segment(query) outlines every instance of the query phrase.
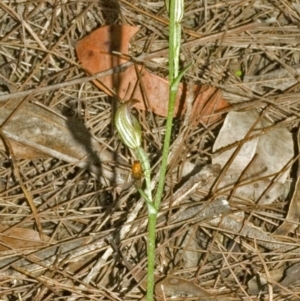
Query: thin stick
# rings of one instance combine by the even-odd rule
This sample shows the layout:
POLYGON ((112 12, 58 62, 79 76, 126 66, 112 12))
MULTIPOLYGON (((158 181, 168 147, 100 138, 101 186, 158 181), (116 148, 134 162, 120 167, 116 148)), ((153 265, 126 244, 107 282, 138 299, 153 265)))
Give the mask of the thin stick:
POLYGON ((102 72, 100 72, 94 75, 76 79, 65 82, 47 86, 45 87, 41 87, 24 91, 9 94, 5 95, 0 95, 0 101, 6 101, 13 98, 20 98, 28 96, 30 94, 36 94, 43 93, 62 88, 72 85, 80 84, 98 79, 99 78, 119 72, 121 72, 128 68, 130 66, 134 64, 135 63, 130 61, 121 65, 102 72))

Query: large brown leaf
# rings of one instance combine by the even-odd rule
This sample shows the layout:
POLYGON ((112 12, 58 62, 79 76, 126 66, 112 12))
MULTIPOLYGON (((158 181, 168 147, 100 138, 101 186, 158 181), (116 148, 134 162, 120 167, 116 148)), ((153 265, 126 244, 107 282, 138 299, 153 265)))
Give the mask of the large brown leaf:
POLYGON ((30 229, 22 228, 16 228, 14 227, 10 229, 5 229, 8 227, 0 226, 0 251, 10 250, 14 250, 14 251, 18 250, 29 249, 35 249, 44 247, 48 245, 47 241, 51 239, 44 235, 44 242, 40 238, 39 232, 30 229))
MULTIPOLYGON (((101 78, 101 81, 94 81, 95 84, 109 95, 113 95, 112 90, 123 100, 136 99, 140 101, 135 106, 140 109, 152 111, 161 116, 167 116, 169 92, 169 83, 167 79, 158 76, 152 73, 140 64, 136 64, 130 66, 124 71, 101 78)), ((76 50, 78 58, 83 68, 92 74, 107 70, 120 65, 128 61, 124 55, 128 55, 129 42, 132 36, 140 29, 125 25, 111 25, 102 27, 96 30, 76 43, 76 50), (121 52, 123 56, 119 54, 113 53, 113 51, 121 52)), ((201 86, 195 85, 193 101, 194 105, 197 109, 195 119, 204 118, 204 122, 208 122, 208 117, 211 116, 209 121, 214 121, 220 117, 218 113, 230 105, 221 97, 214 100, 211 97, 216 89, 205 87, 204 91, 201 86), (209 88, 213 90, 207 94, 209 88), (213 104, 208 104, 209 99, 213 104)), ((188 90, 186 84, 180 84, 176 100, 175 111, 175 115, 181 116, 185 113, 188 94, 188 90)))
MULTIPOLYGON (((4 125, 2 129, 5 138, 9 140, 14 152, 15 156, 27 159, 46 157, 53 157, 71 163, 75 163, 81 167, 85 167, 102 176, 107 179, 115 180, 115 184, 123 185, 125 176, 117 168, 113 171, 103 167, 103 163, 113 160, 114 155, 102 147, 83 124, 78 119, 61 116, 58 112, 42 107, 36 104, 27 102, 23 103, 19 109, 16 109, 20 101, 18 100, 13 100, 6 103, 0 110, 0 124, 4 125), (8 118, 12 113, 12 118, 8 118)), ((6 150, 3 143, 0 139, 0 149, 6 150)))

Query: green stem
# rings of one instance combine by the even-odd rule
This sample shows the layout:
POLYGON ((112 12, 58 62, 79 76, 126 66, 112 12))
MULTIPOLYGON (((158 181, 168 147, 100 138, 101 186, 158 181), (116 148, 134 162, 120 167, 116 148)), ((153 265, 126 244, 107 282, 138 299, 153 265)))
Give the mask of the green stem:
POLYGON ((178 7, 178 3, 184 0, 169 0, 169 14, 170 18, 169 25, 169 99, 167 119, 166 126, 166 131, 164 141, 162 156, 162 162, 160 170, 160 176, 157 191, 155 196, 154 205, 157 210, 159 209, 164 189, 166 173, 167 169, 168 157, 170 146, 172 127, 174 112, 178 83, 174 90, 174 80, 178 77, 179 55, 179 51, 180 44, 178 45, 180 41, 180 34, 181 28, 179 23, 175 20, 176 14, 176 8, 178 7))
POLYGON ((155 243, 156 239, 155 235, 156 231, 157 215, 157 211, 152 201, 151 176, 150 163, 147 154, 142 147, 138 147, 135 151, 137 157, 140 161, 142 166, 146 184, 146 188, 145 191, 137 187, 138 190, 144 198, 147 204, 148 208, 148 233, 147 256, 148 264, 147 275, 147 300, 153 301, 154 289, 155 281, 154 277, 155 265, 155 243))
POLYGON ((139 147, 134 150, 137 157, 141 164, 143 170, 144 178, 145 176, 146 187, 145 192, 147 196, 149 201, 152 202, 152 198, 151 179, 151 169, 149 159, 147 154, 142 147, 139 147))
POLYGON ((147 301, 153 301, 155 280, 154 276, 155 268, 155 250, 156 232, 157 214, 149 214, 148 217, 148 235, 147 256, 148 263, 147 274, 147 301))
POLYGON ((166 133, 165 133, 163 149, 162 156, 162 161, 160 171, 160 176, 154 203, 156 210, 159 210, 160 205, 162 196, 164 190, 166 173, 167 169, 168 157, 170 147, 170 143, 172 130, 173 115, 175 103, 176 93, 172 93, 170 90, 169 107, 168 116, 166 124, 166 133))
MULTIPOLYGON (((147 287, 147 301, 154 301, 154 290, 155 250, 157 214, 159 209, 164 189, 170 145, 174 112, 177 91, 180 79, 184 73, 179 74, 179 57, 180 45, 181 27, 180 23, 183 13, 183 6, 184 0, 165 0, 169 2, 169 13, 170 17, 169 34, 169 98, 168 111, 166 125, 166 130, 162 154, 162 161, 158 186, 153 205, 154 209, 153 215, 150 211, 152 204, 148 207, 148 246, 147 250, 148 256, 147 287)), ((151 187, 147 183, 147 177, 145 174, 147 191, 148 189, 151 195, 151 187)))
POLYGON ((183 15, 183 8, 184 0, 165 0, 169 2, 169 13, 170 17, 169 34, 169 102, 166 126, 166 130, 162 154, 162 162, 160 170, 160 177, 154 203, 152 198, 151 179, 151 172, 149 160, 147 154, 140 146, 140 135, 132 135, 132 130, 129 128, 135 129, 139 132, 135 123, 135 119, 129 115, 128 106, 124 110, 120 110, 120 117, 116 123, 122 131, 122 136, 124 141, 128 140, 129 146, 138 145, 133 148, 142 166, 146 183, 146 187, 144 191, 140 188, 136 186, 147 203, 148 209, 148 236, 147 253, 148 259, 147 282, 147 301, 154 301, 154 289, 155 281, 154 277, 155 265, 155 251, 156 233, 157 215, 164 189, 170 145, 173 119, 177 91, 180 80, 184 72, 179 73, 179 59, 181 32, 181 27, 180 23, 183 15), (126 131, 122 129, 123 124, 127 125, 126 131))

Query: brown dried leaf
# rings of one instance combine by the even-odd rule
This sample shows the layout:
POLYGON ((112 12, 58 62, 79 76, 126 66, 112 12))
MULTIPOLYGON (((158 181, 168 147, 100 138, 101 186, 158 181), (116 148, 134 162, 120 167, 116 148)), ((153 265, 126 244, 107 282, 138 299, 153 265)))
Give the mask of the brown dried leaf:
MULTIPOLYGON (((139 28, 126 25, 111 25, 107 26, 104 26, 94 31, 76 43, 76 50, 79 60, 84 68, 92 74, 118 66, 128 61, 129 59, 123 58, 119 55, 111 53, 114 51, 124 54, 128 54, 128 47, 130 39, 138 32, 139 28)), ((114 87, 116 80, 118 80, 118 75, 114 74, 115 75, 109 75, 101 78, 101 82, 106 86, 111 88, 114 87)), ((99 86, 99 81, 94 81, 95 84, 99 86)), ((100 89, 104 89, 103 85, 100 85, 100 89)), ((132 79, 128 79, 130 83, 132 79)), ((127 73, 126 76, 130 76, 127 73)), ((108 90, 106 93, 110 93, 108 90)))
POLYGON ((15 250, 26 249, 35 249, 44 247, 48 245, 46 242, 50 241, 50 238, 44 235, 44 242, 40 238, 39 232, 30 229, 22 228, 16 228, 6 229, 8 228, 0 225, 0 251, 11 250, 11 249, 15 250))
MULTIPOLYGON (((0 124, 4 124, 3 131, 5 138, 9 140, 13 148, 15 156, 28 159, 46 157, 53 157, 71 163, 76 163, 81 167, 87 167, 98 174, 101 174, 108 179, 115 179, 116 184, 124 184, 124 177, 119 170, 116 175, 111 171, 100 167, 103 162, 113 160, 113 154, 103 148, 92 136, 88 130, 80 121, 74 118, 67 118, 45 108, 32 103, 25 102, 18 110, 14 111, 18 104, 20 100, 14 100, 6 103, 0 110, 0 124), (8 117, 13 112, 13 117, 6 122, 8 117)), ((1 140, 0 139, 0 149, 6 150, 1 140)))
POLYGON ((160 281, 156 284, 156 294, 158 294, 161 296, 165 296, 163 295, 169 296, 176 297, 174 296, 190 295, 194 297, 212 297, 212 295, 207 292, 203 289, 191 281, 185 279, 180 277, 168 276, 167 277, 160 281))
MULTIPOLYGON (((112 96, 111 90, 115 90, 119 98, 125 101, 132 99, 137 99, 141 101, 134 106, 143 110, 148 109, 161 116, 167 116, 169 89, 169 84, 168 80, 155 75, 150 72, 140 65, 136 64, 128 67, 125 71, 101 78, 101 81, 94 81, 94 84, 107 93, 112 96)), ((127 60, 117 55, 112 53, 112 51, 122 52, 122 54, 127 55, 130 38, 138 31, 138 28, 129 26, 119 25, 103 26, 76 43, 76 50, 78 58, 84 69, 93 74, 99 72, 107 70, 126 62, 127 60)), ((229 106, 227 102, 220 97, 218 101, 208 105, 207 101, 217 89, 212 88, 211 92, 207 86, 204 90, 195 84, 194 88, 195 94, 194 103, 197 108, 194 114, 194 120, 204 116, 209 116, 214 112, 218 112, 229 106)), ((188 90, 185 84, 180 84, 176 99, 175 111, 175 115, 182 117, 186 109, 186 100, 188 96, 188 90)), ((210 121, 216 121, 220 116, 216 115, 210 117, 210 121)))
MULTIPOLYGON (((294 145, 291 133, 284 127, 274 126, 263 117, 253 130, 263 134, 247 141, 243 141, 253 125, 260 116, 255 110, 251 110, 243 112, 238 112, 230 111, 227 115, 213 147, 214 152, 226 147, 232 145, 236 142, 243 143, 241 148, 234 158, 227 170, 224 178, 219 187, 225 187, 236 184, 243 173, 243 179, 254 180, 259 177, 268 177, 270 178, 244 185, 236 189, 236 195, 242 196, 251 199, 255 201, 259 199, 260 204, 272 203, 277 197, 283 193, 283 184, 287 178, 290 169, 283 170, 294 156, 294 145), (272 175, 281 172, 280 176, 277 176, 276 181, 268 193, 261 197, 274 178, 272 175)), ((236 146, 217 155, 211 162, 220 164, 223 167, 229 162, 237 148, 236 146)))

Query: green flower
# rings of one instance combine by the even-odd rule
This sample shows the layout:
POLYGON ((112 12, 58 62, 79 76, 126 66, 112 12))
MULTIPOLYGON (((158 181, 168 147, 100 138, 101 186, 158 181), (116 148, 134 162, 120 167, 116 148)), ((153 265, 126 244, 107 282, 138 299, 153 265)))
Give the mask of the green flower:
POLYGON ((131 113, 131 109, 135 101, 128 101, 120 106, 116 113, 115 120, 115 125, 121 139, 124 144, 128 147, 132 149, 135 149, 141 146, 141 129, 140 125, 138 121, 131 113))

